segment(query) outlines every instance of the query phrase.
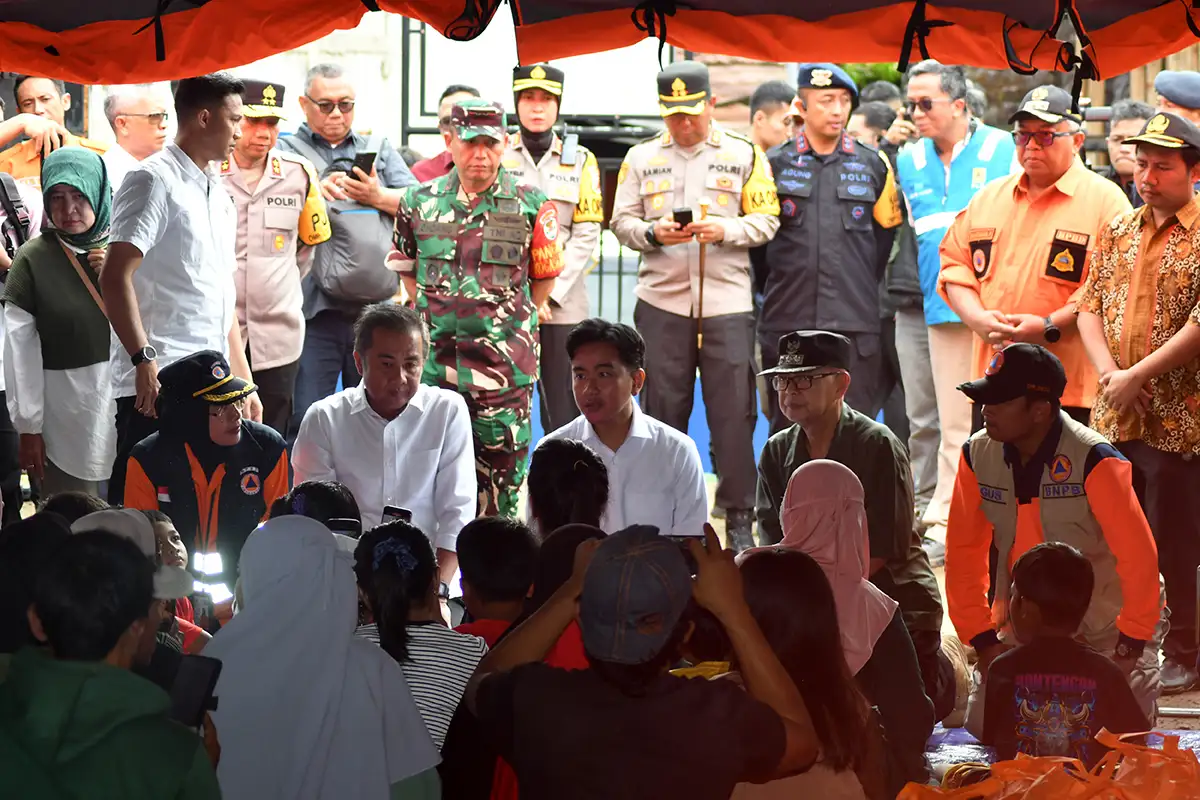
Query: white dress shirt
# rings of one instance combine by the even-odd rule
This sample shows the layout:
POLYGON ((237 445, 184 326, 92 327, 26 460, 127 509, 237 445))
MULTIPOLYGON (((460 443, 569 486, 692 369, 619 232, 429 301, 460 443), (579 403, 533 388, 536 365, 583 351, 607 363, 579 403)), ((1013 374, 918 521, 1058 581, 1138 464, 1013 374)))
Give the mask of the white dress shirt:
POLYGON ((114 193, 120 188, 127 174, 139 165, 139 161, 118 144, 114 144, 103 154, 102 158, 105 164, 110 183, 114 193))
POLYGON ((609 478, 609 500, 600 527, 611 533, 635 524, 654 525, 662 535, 701 535, 708 518, 708 502, 702 464, 697 446, 688 436, 643 413, 635 400, 630 430, 626 439, 614 453, 601 441, 590 423, 582 415, 548 435, 542 440, 569 439, 582 442, 597 452, 607 467, 609 478))
MULTIPOLYGON (((141 319, 149 343, 157 350, 159 369, 201 350, 215 350, 228 357, 228 335, 235 317, 235 257, 236 211, 219 178, 201 169, 173 142, 162 151, 147 158, 127 174, 114 198, 110 242, 132 243, 144 256, 132 279, 141 319)), ((114 336, 112 359, 114 398, 135 396, 135 368, 118 338, 114 336)))
POLYGON ((383 420, 370 406, 362 386, 346 389, 312 405, 305 415, 292 452, 294 482, 333 480, 347 485, 359 504, 364 531, 381 523, 385 505, 404 507, 412 512, 412 522, 427 535, 437 548, 454 551, 459 530, 475 517, 478 494, 472 431, 467 405, 458 392, 422 385, 403 411, 392 421, 383 420))
MULTIPOLYGON (((17 186, 18 193, 30 217, 30 229, 28 239, 31 239, 39 234, 44 224, 44 204, 42 195, 36 190, 18 181, 17 186)), ((0 324, 0 391, 5 391, 6 385, 6 379, 4 375, 3 359, 4 339, 5 334, 4 326, 0 324)), ((6 220, 6 213, 0 204, 0 224, 6 220)), ((11 241, 14 250, 19 246, 17 241, 14 237, 11 241)))

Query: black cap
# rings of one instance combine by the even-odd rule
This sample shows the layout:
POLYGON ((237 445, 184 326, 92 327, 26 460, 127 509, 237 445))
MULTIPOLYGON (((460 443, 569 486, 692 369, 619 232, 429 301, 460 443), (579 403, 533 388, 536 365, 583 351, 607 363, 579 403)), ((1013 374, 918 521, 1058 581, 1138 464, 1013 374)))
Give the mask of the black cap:
POLYGON ((858 88, 852 77, 843 69, 836 64, 825 62, 821 63, 807 63, 799 65, 797 89, 843 89, 848 90, 854 100, 858 100, 858 88))
POLYGON ((759 373, 762 376, 781 374, 802 373, 825 369, 849 370, 852 359, 852 343, 846 336, 824 331, 797 331, 782 336, 779 341, 779 358, 777 366, 759 373))
POLYGON ((158 375, 164 399, 175 404, 198 400, 214 405, 225 405, 236 401, 256 391, 255 385, 233 375, 225 357, 217 351, 207 350, 192 354, 163 368, 158 375))
POLYGON ((694 61, 682 61, 674 63, 661 72, 657 77, 660 105, 660 114, 664 117, 679 113, 694 115, 702 113, 711 96, 709 70, 705 65, 694 61))
POLYGON ((1200 149, 1200 129, 1189 121, 1173 113, 1161 112, 1148 120, 1139 134, 1124 141, 1129 144, 1139 143, 1174 149, 1190 147, 1200 149))
POLYGON ((540 88, 553 95, 561 97, 563 89, 564 75, 563 71, 547 64, 536 64, 529 66, 519 66, 514 68, 512 89, 515 95, 527 89, 540 88))
POLYGON ((245 90, 243 94, 243 115, 248 118, 272 118, 285 119, 282 109, 285 93, 285 87, 279 83, 272 83, 254 80, 243 80, 245 90))
POLYGON ((994 354, 981 379, 961 384, 957 388, 978 404, 999 404, 1030 395, 1042 395, 1060 399, 1066 387, 1067 381, 1065 370, 1060 360, 1043 346, 1026 343, 1013 344, 994 354))
POLYGON ((1035 88, 1026 94, 1017 110, 1009 119, 1010 124, 1022 119, 1034 119, 1054 124, 1067 119, 1082 124, 1082 119, 1073 109, 1072 95, 1063 89, 1053 85, 1044 85, 1035 88))

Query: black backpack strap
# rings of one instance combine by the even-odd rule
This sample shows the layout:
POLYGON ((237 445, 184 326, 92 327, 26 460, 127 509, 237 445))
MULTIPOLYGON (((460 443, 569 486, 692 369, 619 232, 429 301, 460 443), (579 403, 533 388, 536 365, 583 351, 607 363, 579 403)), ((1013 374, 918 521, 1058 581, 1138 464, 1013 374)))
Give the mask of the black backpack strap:
POLYGON ((31 236, 31 216, 21 196, 16 182, 9 174, 0 172, 0 203, 3 207, 6 215, 6 219, 14 232, 18 247, 24 244, 31 236))

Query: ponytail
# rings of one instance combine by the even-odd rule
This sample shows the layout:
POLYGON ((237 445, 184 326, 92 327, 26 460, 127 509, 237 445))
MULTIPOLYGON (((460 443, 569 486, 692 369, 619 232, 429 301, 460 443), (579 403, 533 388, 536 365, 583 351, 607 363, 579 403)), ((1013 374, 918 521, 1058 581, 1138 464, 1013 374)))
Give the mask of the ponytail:
POLYGON ((427 599, 437 568, 433 549, 426 535, 409 522, 395 521, 378 526, 362 536, 355 550, 355 572, 357 580, 378 626, 381 647, 399 664, 408 660, 409 635, 407 629, 411 609, 427 599))

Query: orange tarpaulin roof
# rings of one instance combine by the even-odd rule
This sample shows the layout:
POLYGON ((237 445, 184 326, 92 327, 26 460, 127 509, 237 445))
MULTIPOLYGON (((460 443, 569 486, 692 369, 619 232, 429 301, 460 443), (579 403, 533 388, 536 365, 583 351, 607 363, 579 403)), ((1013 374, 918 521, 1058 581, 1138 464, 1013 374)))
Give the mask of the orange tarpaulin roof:
POLYGON ((778 61, 903 61, 928 55, 946 62, 994 68, 1079 70, 1084 77, 1110 77, 1182 49, 1200 37, 1200 11, 1193 10, 1193 0, 946 0, 942 2, 867 0, 647 0, 637 5, 609 0, 463 0, 63 0, 0 0, 0 70, 48 75, 81 83, 127 83, 174 79, 250 62, 299 46, 335 30, 354 27, 366 11, 380 9, 423 20, 452 39, 473 39, 497 13, 512 14, 517 24, 518 53, 524 63, 613 49, 652 35, 688 50, 778 61), (1050 36, 1064 14, 1071 20, 1083 47, 1079 50, 1050 36))

